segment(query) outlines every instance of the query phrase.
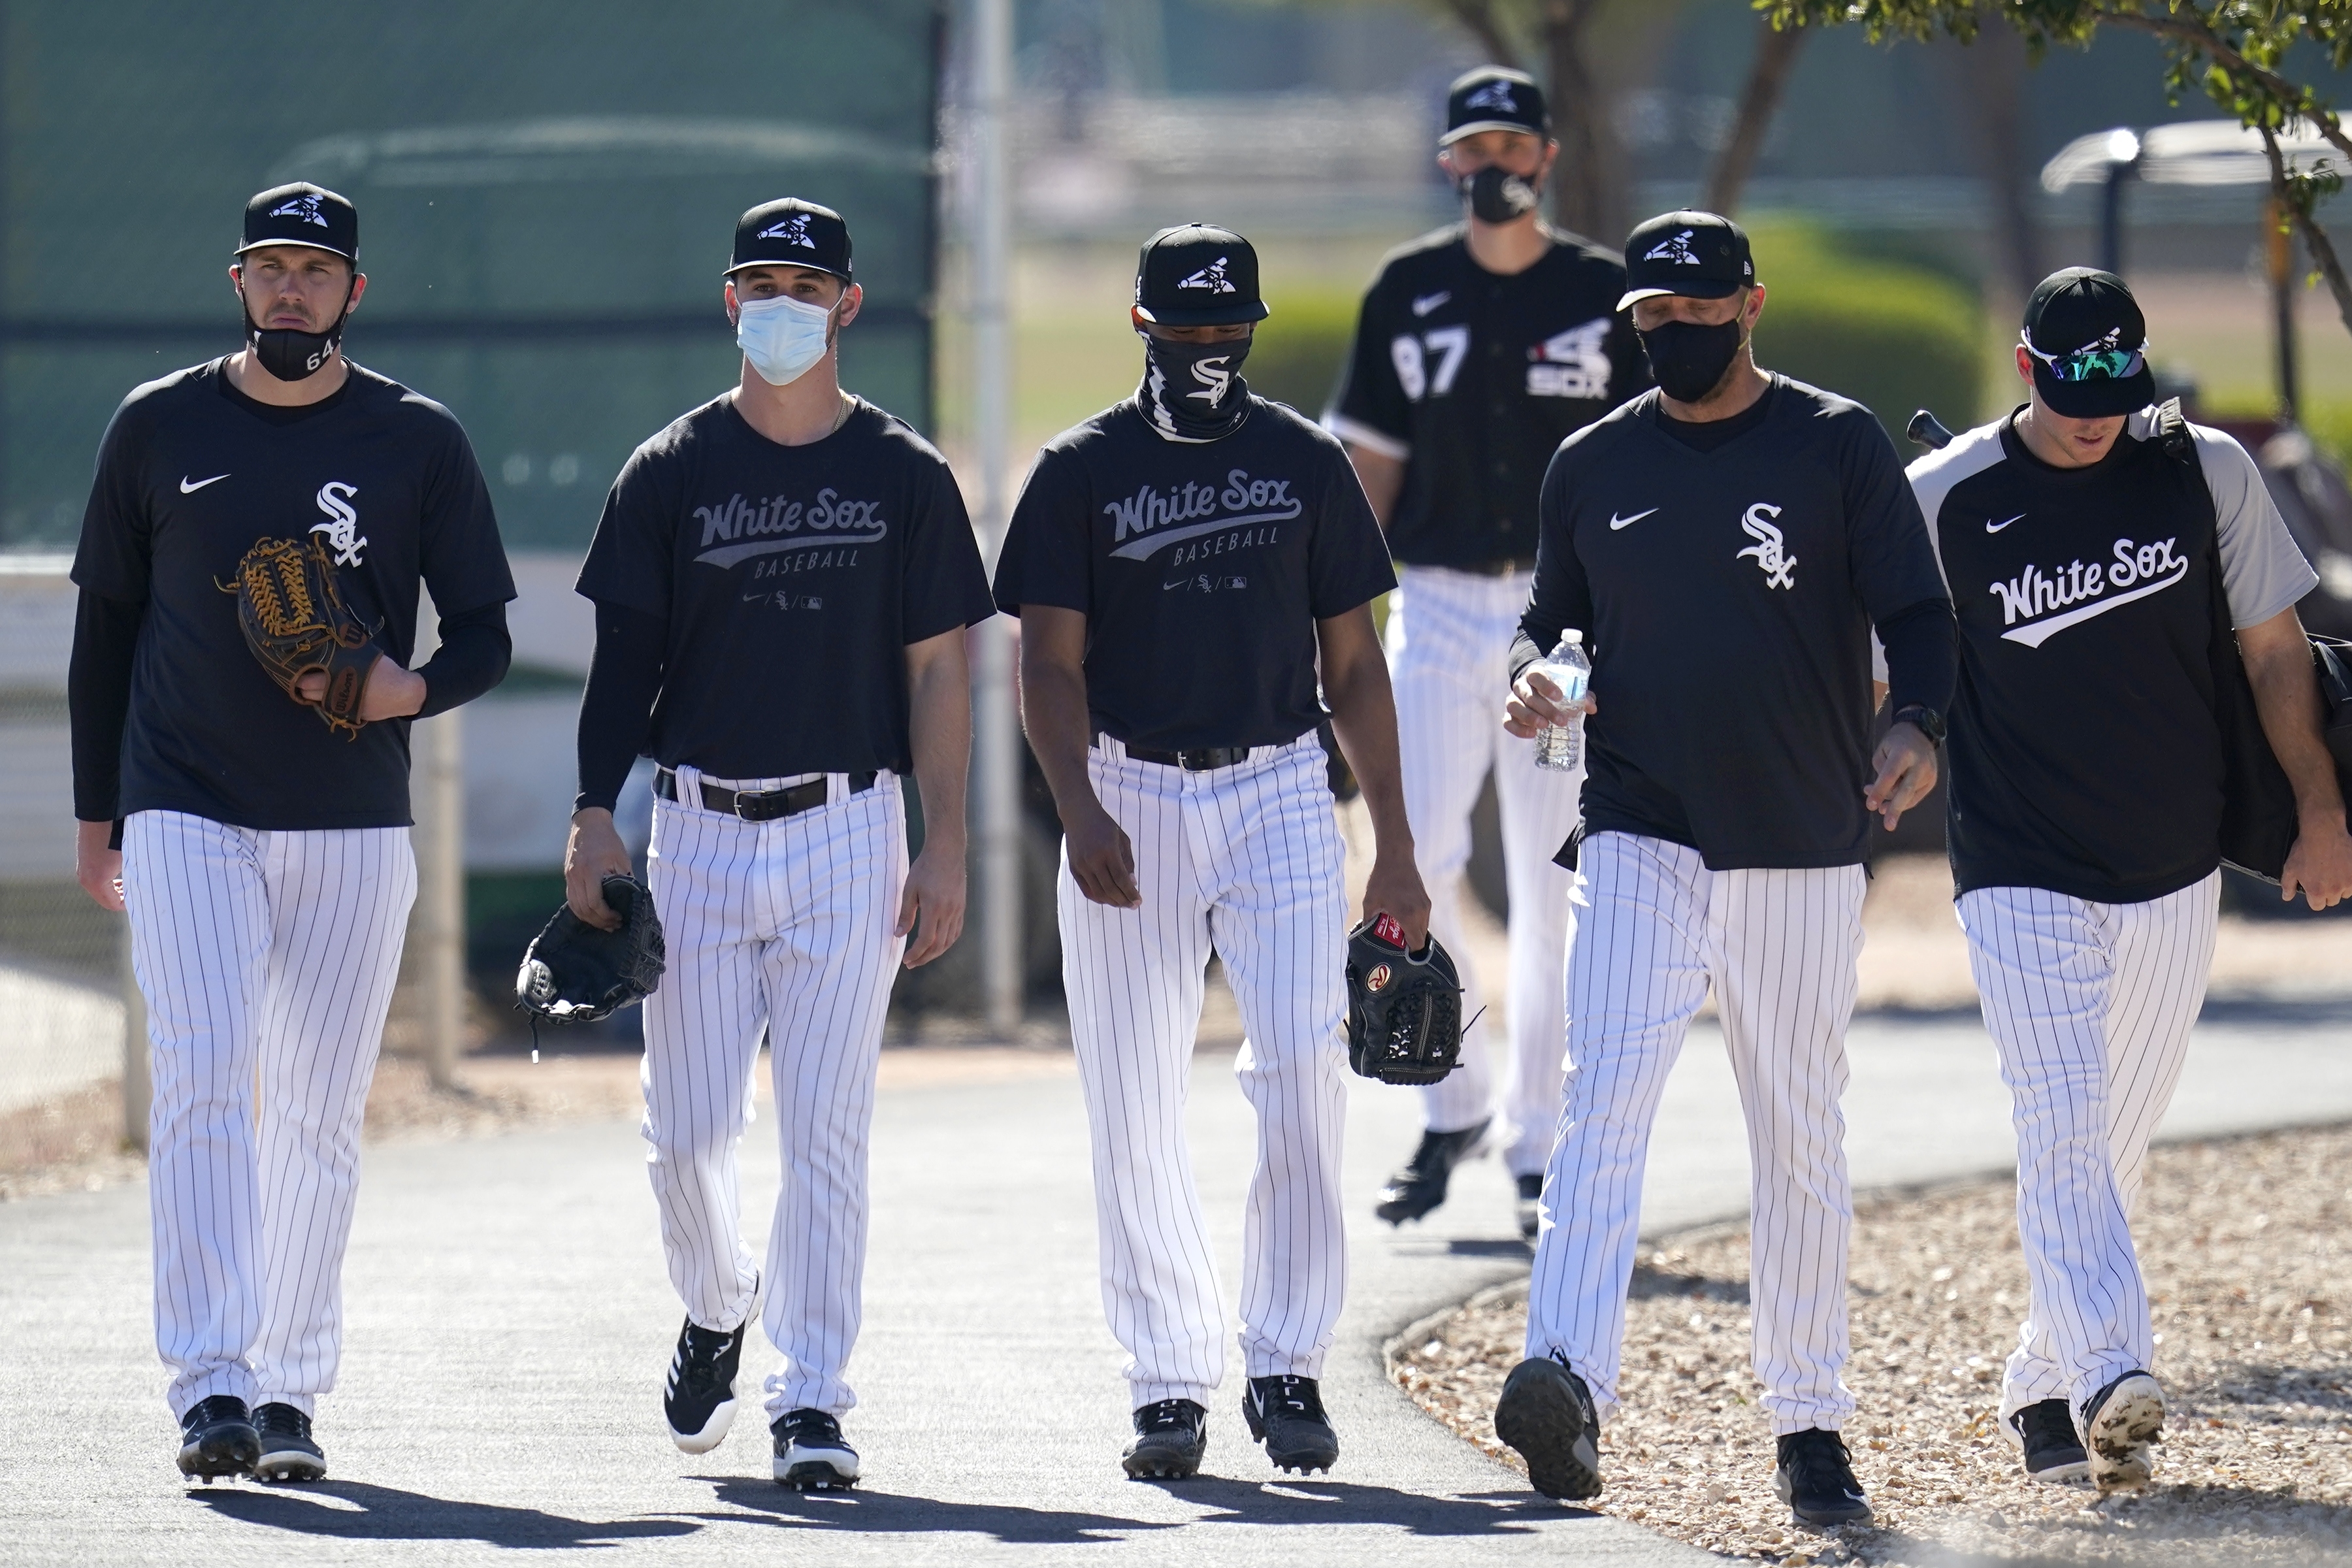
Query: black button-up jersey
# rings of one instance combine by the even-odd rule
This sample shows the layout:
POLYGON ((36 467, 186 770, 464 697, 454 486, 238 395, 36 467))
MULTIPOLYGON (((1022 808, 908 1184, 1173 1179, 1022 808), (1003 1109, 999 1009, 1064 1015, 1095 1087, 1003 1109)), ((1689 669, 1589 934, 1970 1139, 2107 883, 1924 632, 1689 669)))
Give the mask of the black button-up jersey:
POLYGON ((1471 258, 1460 223, 1434 232, 1389 254, 1364 300, 1353 348, 1325 426, 1343 439, 1407 463, 1404 484, 1387 530, 1392 555, 1407 563, 1475 569, 1534 558, 1538 527, 1538 500, 1547 465, 1561 441, 1650 384, 1647 366, 1627 317, 1615 310, 1626 279, 1620 258, 1570 234, 1552 233, 1553 247, 1534 266, 1512 277, 1488 273, 1471 258))

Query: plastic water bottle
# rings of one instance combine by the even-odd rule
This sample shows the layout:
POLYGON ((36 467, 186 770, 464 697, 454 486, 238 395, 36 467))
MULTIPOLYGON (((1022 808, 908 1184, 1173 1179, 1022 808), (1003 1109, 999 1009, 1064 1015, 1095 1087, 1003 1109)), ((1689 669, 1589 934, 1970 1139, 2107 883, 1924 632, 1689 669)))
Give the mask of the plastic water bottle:
MULTIPOLYGON (((1549 657, 1532 668, 1549 679, 1560 689, 1564 705, 1573 705, 1582 699, 1588 688, 1591 664, 1582 647, 1582 631, 1567 629, 1549 657)), ((1580 762, 1583 716, 1580 710, 1564 725, 1546 725, 1536 734, 1536 761, 1538 767, 1563 771, 1573 770, 1580 762)))

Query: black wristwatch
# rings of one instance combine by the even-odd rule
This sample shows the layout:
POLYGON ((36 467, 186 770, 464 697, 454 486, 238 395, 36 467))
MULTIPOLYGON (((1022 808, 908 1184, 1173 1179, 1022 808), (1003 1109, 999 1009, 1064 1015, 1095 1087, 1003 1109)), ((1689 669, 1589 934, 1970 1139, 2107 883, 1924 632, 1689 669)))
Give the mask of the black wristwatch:
POLYGON ((1946 738, 1948 727, 1944 717, 1936 710, 1919 703, 1912 703, 1895 710, 1890 718, 1893 723, 1910 723, 1918 729, 1932 744, 1940 745, 1946 738))

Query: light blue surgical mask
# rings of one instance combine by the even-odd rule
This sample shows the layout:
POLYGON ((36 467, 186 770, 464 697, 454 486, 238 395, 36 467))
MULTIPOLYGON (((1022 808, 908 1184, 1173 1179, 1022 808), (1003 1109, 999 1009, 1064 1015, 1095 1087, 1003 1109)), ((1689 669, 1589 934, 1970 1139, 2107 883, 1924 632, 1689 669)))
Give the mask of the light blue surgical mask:
POLYGON ((825 355, 833 310, 783 296, 742 301, 739 302, 738 343, 758 374, 769 384, 781 388, 796 381, 825 355))

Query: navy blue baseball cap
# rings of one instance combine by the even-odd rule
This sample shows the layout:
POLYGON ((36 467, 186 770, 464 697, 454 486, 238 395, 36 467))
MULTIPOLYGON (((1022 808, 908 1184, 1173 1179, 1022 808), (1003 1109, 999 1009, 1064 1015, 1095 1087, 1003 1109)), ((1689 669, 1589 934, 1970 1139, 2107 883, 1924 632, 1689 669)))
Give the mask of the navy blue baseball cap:
POLYGON ((784 198, 757 205, 743 214, 737 224, 730 264, 727 275, 755 266, 795 266, 824 271, 847 282, 852 279, 851 240, 845 220, 832 209, 796 198, 784 198))
POLYGON ((249 199, 245 211, 242 242, 234 254, 238 258, 254 249, 275 245, 300 245, 326 250, 356 264, 358 223, 355 206, 343 196, 305 181, 264 190, 249 199))
POLYGON ((1173 328, 1255 322, 1271 313, 1260 297, 1258 259, 1250 242, 1228 229, 1197 223, 1161 229, 1146 241, 1139 254, 1133 302, 1144 321, 1173 328))
POLYGON ((2147 331, 2144 317, 2127 286, 2115 274, 2076 266, 2053 274, 2035 288, 2025 310, 2021 341, 2032 358, 2034 387, 2045 405, 2059 415, 2074 418, 2097 418, 2134 413, 2154 401, 2156 381, 2147 360, 2147 331))
POLYGON ((1479 132, 1494 130, 1522 132, 1548 140, 1551 128, 1543 92, 1534 79, 1523 71, 1495 66, 1482 66, 1463 74, 1448 88, 1447 127, 1439 142, 1441 148, 1479 132))

